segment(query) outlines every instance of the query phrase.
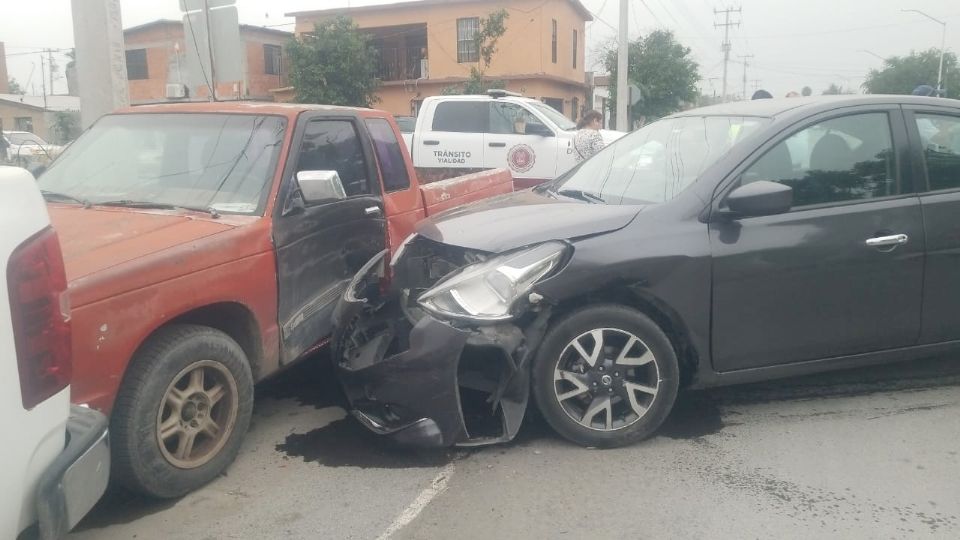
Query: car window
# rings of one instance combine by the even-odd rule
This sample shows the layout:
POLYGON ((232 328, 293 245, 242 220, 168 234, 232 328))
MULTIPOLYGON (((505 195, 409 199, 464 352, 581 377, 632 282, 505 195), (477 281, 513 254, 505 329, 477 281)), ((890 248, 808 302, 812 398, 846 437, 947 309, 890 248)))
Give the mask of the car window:
POLYGON ((46 142, 37 136, 31 133, 8 133, 8 139, 12 145, 46 145, 46 142))
POLYGON ((42 189, 97 203, 120 201, 165 204, 197 209, 213 208, 220 212, 251 215, 261 211, 279 160, 287 123, 280 117, 233 114, 148 113, 104 116, 71 145, 38 180, 42 189))
POLYGON ((482 133, 486 131, 489 113, 488 112, 488 101, 449 101, 438 104, 435 110, 433 123, 432 127, 433 131, 470 133, 482 133))
POLYGON ((380 118, 366 119, 366 124, 371 134, 383 178, 384 189, 389 192, 407 189, 410 185, 410 181, 403 152, 392 128, 387 120, 380 118))
POLYGON ((764 180, 782 183, 794 189, 794 207, 799 207, 896 195, 899 191, 896 182, 896 166, 888 117, 886 113, 865 113, 828 120, 806 128, 794 134, 768 151, 742 174, 741 184, 764 180))
POLYGON ((691 116, 667 118, 650 124, 621 138, 561 177, 549 188, 559 193, 589 193, 591 198, 607 204, 655 204, 671 200, 697 181, 703 172, 737 145, 746 140, 771 121, 767 118, 730 116, 691 116))
POLYGON ((960 117, 928 114, 917 114, 916 121, 921 139, 922 147, 930 190, 939 190, 960 188, 960 117))
POLYGON ((525 108, 513 103, 496 101, 490 103, 489 133, 498 134, 526 134, 528 125, 544 125, 538 118, 525 108))
POLYGON ((358 134, 352 122, 347 120, 314 120, 309 123, 305 129, 297 165, 297 171, 323 171, 336 170, 348 197, 373 193, 372 183, 368 177, 367 166, 358 134))

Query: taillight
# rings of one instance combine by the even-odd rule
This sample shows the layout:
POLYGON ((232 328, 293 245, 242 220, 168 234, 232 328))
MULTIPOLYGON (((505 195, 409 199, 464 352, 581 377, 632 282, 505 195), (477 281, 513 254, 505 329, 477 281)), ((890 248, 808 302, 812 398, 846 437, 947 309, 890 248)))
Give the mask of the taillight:
POLYGON ((68 386, 71 376, 71 335, 65 270, 57 235, 52 228, 47 228, 20 245, 12 254, 7 269, 7 278, 15 344, 20 380, 22 402, 25 409, 30 409, 68 386))

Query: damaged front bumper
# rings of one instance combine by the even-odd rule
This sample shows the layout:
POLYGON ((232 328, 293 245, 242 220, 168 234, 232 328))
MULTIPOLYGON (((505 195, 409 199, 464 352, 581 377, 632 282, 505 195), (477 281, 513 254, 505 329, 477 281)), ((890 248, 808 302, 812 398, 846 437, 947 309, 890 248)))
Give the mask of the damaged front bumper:
POLYGON ((348 287, 335 312, 336 334, 334 344, 339 376, 355 417, 369 429, 407 445, 433 447, 485 445, 512 440, 519 430, 529 398, 532 355, 546 330, 547 311, 532 312, 521 320, 485 325, 473 325, 438 320, 419 308, 403 289, 381 290, 385 253, 369 262, 348 287))

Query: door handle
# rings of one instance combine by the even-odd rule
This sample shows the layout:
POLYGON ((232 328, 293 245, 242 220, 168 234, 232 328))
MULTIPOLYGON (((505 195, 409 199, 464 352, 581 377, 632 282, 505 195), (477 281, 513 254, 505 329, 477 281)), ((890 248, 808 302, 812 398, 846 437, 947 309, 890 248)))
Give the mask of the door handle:
POLYGON ((365 208, 364 213, 368 216, 375 216, 379 217, 382 216, 382 209, 376 205, 371 207, 365 208))
POLYGON ((491 142, 487 145, 490 147, 498 148, 502 148, 506 146, 506 143, 502 142, 491 142))
POLYGON ((426 146, 436 146, 440 144, 440 142, 436 140, 426 140, 422 143, 426 146))
POLYGON ((866 245, 870 247, 874 247, 897 246, 905 244, 910 240, 907 234, 898 234, 893 235, 870 238, 866 240, 866 245))

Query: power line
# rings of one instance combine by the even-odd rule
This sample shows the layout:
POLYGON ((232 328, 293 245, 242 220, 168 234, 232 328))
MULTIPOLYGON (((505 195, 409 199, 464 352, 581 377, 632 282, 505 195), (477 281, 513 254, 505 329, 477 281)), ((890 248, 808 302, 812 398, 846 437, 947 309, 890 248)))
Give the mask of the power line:
POLYGON ((731 22, 730 17, 731 13, 742 14, 742 8, 733 9, 731 6, 723 10, 714 9, 714 15, 720 14, 724 14, 724 23, 714 23, 715 27, 724 27, 724 40, 722 44, 722 50, 724 54, 724 62, 722 84, 722 94, 721 99, 725 101, 727 100, 728 67, 730 54, 732 47, 729 38, 729 30, 731 26, 740 26, 740 21, 731 22))

